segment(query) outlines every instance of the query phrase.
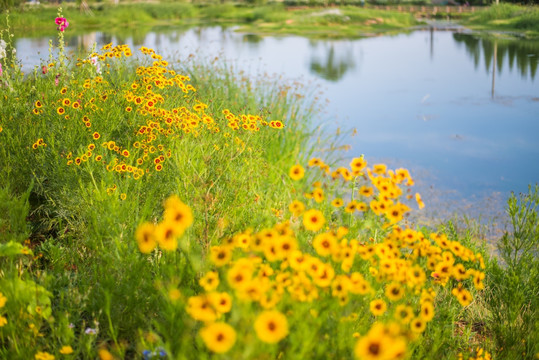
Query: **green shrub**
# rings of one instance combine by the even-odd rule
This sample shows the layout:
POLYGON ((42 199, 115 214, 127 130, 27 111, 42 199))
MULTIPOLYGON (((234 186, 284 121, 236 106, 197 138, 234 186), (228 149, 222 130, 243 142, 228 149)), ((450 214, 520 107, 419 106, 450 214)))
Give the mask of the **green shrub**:
POLYGON ((486 307, 489 311, 488 326, 492 331, 491 335, 497 344, 499 358, 508 358, 534 359, 539 350, 539 312, 539 219, 538 215, 539 205, 539 184, 529 188, 529 193, 517 196, 512 194, 507 205, 507 212, 510 218, 512 229, 504 234, 498 246, 499 261, 494 261, 488 270, 487 277, 486 307))

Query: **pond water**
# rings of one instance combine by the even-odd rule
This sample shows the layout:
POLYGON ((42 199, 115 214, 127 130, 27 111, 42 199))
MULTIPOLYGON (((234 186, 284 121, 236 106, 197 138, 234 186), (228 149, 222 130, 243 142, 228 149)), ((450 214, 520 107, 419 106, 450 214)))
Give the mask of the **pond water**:
MULTIPOLYGON (((426 29, 405 33, 352 40, 311 40, 297 36, 265 37, 235 32, 232 28, 212 27, 199 27, 187 29, 164 29, 124 36, 98 32, 67 39, 70 49, 90 48, 95 41, 98 47, 108 43, 153 47, 158 53, 184 59, 194 54, 203 58, 218 56, 253 76, 263 73, 275 74, 317 85, 328 100, 325 110, 313 123, 323 122, 325 131, 331 133, 338 129, 357 129, 357 134, 344 140, 352 148, 342 156, 350 158, 362 154, 371 162, 386 162, 392 167, 408 167, 416 179, 416 187, 431 206, 431 214, 438 216, 460 210, 472 216, 494 217, 502 213, 505 200, 512 190, 517 193, 527 191, 528 184, 539 182, 539 81, 537 74, 539 59, 539 42, 494 37, 482 38, 464 31, 438 31, 426 29)), ((16 45, 18 57, 28 69, 40 63, 40 59, 48 57, 48 38, 17 38, 16 45)))

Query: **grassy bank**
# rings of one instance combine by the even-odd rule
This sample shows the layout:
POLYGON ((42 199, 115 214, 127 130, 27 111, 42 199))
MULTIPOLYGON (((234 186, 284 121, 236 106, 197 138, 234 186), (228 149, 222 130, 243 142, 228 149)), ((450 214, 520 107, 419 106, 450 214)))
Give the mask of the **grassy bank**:
MULTIPOLYGON (((290 11, 281 4, 258 6, 242 6, 229 4, 200 6, 184 3, 149 3, 147 4, 121 4, 117 6, 104 4, 91 7, 91 12, 81 14, 78 7, 73 4, 64 4, 64 15, 73 21, 72 33, 80 33, 92 29, 99 29, 112 32, 126 28, 149 28, 160 25, 175 25, 219 23, 224 24, 241 24, 243 30, 256 33, 289 34, 299 34, 312 37, 356 37, 365 32, 374 32, 407 28, 418 23, 410 15, 396 12, 364 9, 356 7, 342 7, 329 10, 325 8, 302 9, 290 11)), ((25 33, 25 35, 54 33, 55 29, 50 20, 55 17, 56 8, 41 5, 26 8, 22 11, 14 11, 10 16, 14 34, 25 33)))
POLYGON ((475 233, 448 224, 440 228, 418 227, 408 221, 409 213, 419 211, 429 203, 413 190, 414 177, 405 169, 370 163, 367 155, 345 164, 335 163, 319 150, 329 146, 314 129, 311 118, 320 105, 312 101, 311 90, 278 78, 248 79, 230 68, 215 66, 214 62, 176 64, 147 48, 134 49, 112 43, 80 60, 65 58, 63 32, 58 32, 58 52, 42 70, 24 77, 8 43, 1 59, 0 100, 0 358, 13 359, 297 359, 312 358, 377 359, 447 359, 534 358, 539 351, 536 326, 539 261, 537 257, 539 187, 509 202, 508 209, 513 225, 499 244, 502 263, 490 257, 475 233))
MULTIPOLYGON (((82 33, 96 28, 114 33, 131 28, 148 31, 155 26, 170 26, 211 24, 239 24, 242 31, 260 34, 291 34, 317 38, 353 38, 386 31, 407 29, 422 23, 410 13, 397 11, 397 7, 390 10, 378 10, 354 6, 326 7, 304 7, 288 8, 281 4, 252 6, 227 3, 216 5, 196 5, 189 3, 123 3, 116 6, 106 3, 92 5, 89 12, 81 12, 77 4, 64 4, 64 13, 73 22, 72 33, 82 33)), ((539 36, 539 10, 532 6, 526 7, 509 4, 503 4, 479 9, 473 13, 452 13, 452 18, 464 25, 476 30, 498 30, 516 32, 531 38, 539 36)), ((26 36, 52 34, 56 31, 49 20, 56 15, 56 8, 49 5, 25 6, 10 14, 14 34, 24 33, 26 36)), ((442 6, 436 16, 443 19, 447 17, 442 6)))
POLYGON ((470 15, 462 20, 462 24, 472 29, 481 30, 494 30, 518 33, 530 38, 535 38, 539 37, 539 7, 535 6, 521 6, 502 3, 498 5, 493 5, 482 11, 470 15))

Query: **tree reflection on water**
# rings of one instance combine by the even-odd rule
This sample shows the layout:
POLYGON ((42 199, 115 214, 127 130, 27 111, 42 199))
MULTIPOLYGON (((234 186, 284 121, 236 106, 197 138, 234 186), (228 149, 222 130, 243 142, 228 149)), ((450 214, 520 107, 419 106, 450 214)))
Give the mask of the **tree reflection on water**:
POLYGON ((326 80, 334 82, 339 81, 345 75, 347 71, 353 69, 355 66, 355 60, 352 55, 350 47, 346 47, 346 44, 340 43, 325 43, 324 49, 326 53, 325 56, 319 56, 316 51, 313 51, 310 63, 310 72, 326 80), (337 45, 345 45, 341 47, 337 45))
POLYGON ((500 75, 506 62, 510 71, 516 68, 524 78, 529 76, 534 80, 539 62, 539 42, 535 41, 521 40, 516 41, 511 39, 484 37, 478 37, 470 34, 454 33, 453 38, 459 44, 463 44, 467 52, 472 59, 476 68, 480 67, 481 56, 486 70, 489 74, 494 63, 500 75))

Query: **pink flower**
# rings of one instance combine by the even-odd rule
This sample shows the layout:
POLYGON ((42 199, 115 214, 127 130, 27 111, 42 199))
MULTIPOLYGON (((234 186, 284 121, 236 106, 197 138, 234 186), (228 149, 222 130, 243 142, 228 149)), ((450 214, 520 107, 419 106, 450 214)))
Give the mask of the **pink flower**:
POLYGON ((0 62, 0 76, 1 76, 3 72, 2 65, 0 62))
POLYGON ((66 18, 61 17, 57 17, 55 20, 56 25, 58 25, 56 29, 63 32, 69 25, 69 23, 66 18))
POLYGON ((42 66, 42 72, 43 74, 47 74, 48 70, 48 67, 46 66, 42 66))

